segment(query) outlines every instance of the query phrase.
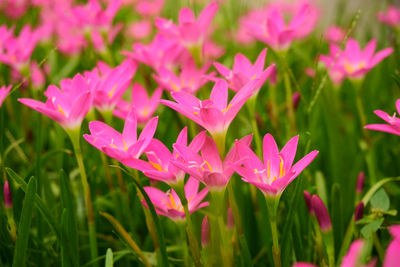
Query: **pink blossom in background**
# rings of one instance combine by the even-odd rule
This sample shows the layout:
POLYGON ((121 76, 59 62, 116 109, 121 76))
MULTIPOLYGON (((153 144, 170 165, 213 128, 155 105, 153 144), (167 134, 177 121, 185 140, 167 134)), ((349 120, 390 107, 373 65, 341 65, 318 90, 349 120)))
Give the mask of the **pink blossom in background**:
POLYGON ((296 39, 301 39, 307 36, 314 28, 319 16, 319 10, 309 1, 298 1, 292 4, 280 2, 276 2, 268 5, 263 13, 250 13, 256 17, 248 16, 246 20, 241 21, 245 26, 249 35, 258 40, 265 43, 277 51, 284 51, 288 49, 292 41, 296 39), (284 17, 289 16, 291 17, 290 23, 286 23, 284 17))
MULTIPOLYGON (((374 113, 379 117, 384 120, 387 124, 370 124, 365 126, 364 128, 366 129, 378 131, 385 132, 397 135, 400 135, 400 118, 397 117, 395 112, 392 116, 381 110, 375 110, 374 113)), ((396 100, 396 105, 397 113, 400 114, 400 99, 396 100)))
POLYGON ((30 5, 30 1, 28 0, 0 0, 0 11, 4 12, 8 17, 13 18, 15 19, 20 17, 25 14, 27 10, 30 5))
POLYGON ((152 24, 150 21, 146 20, 140 20, 142 21, 137 21, 133 22, 129 25, 127 30, 127 34, 135 40, 142 40, 150 36, 150 35, 152 31, 152 24))
POLYGON ((194 94, 202 87, 208 82, 207 77, 211 77, 215 75, 215 72, 209 73, 207 76, 206 73, 211 66, 211 62, 205 63, 199 70, 194 61, 189 58, 181 65, 181 69, 178 74, 162 66, 158 68, 153 76, 160 86, 171 92, 185 92, 189 93, 194 94))
POLYGON ((38 42, 40 37, 37 31, 31 29, 31 25, 25 25, 17 36, 10 36, 10 31, 3 27, 1 28, 1 32, 5 33, 5 37, 2 38, 2 42, 0 42, 0 62, 6 64, 20 72, 25 71, 29 66, 30 59, 33 52, 38 42))
POLYGON ((393 52, 393 48, 386 48, 380 51, 375 54, 376 40, 374 39, 369 42, 362 51, 357 41, 353 39, 348 39, 344 51, 341 50, 340 47, 335 44, 330 45, 330 55, 321 55, 319 60, 324 63, 331 79, 334 83, 339 84, 344 78, 357 79, 363 79, 366 73, 367 73, 381 61, 393 52))
POLYGON ((10 86, 1 86, 0 89, 0 107, 1 107, 5 99, 8 95, 12 88, 12 85, 8 85, 10 86))
MULTIPOLYGON (((161 34, 156 34, 152 41, 148 44, 137 43, 133 44, 132 52, 128 51, 124 51, 123 54, 129 58, 131 58, 149 66, 156 70, 161 67, 171 70, 178 66, 181 61, 182 55, 185 51, 184 47, 182 46, 173 39, 161 34)), ((188 53, 186 57, 187 59, 188 53)))
POLYGON ((165 3, 165 0, 137 0, 137 2, 135 6, 136 11, 142 16, 145 17, 154 17, 159 16, 165 3))
MULTIPOLYGON (((164 216, 168 217, 175 221, 181 221, 185 219, 184 207, 183 206, 181 200, 174 190, 171 189, 165 192, 153 187, 144 187, 144 189, 148 195, 151 201, 155 207, 157 213, 164 216)), ((210 202, 202 202, 208 192, 207 187, 199 191, 199 181, 191 177, 190 177, 186 183, 184 189, 186 198, 188 202, 188 207, 190 214, 197 210, 204 207, 208 206, 210 202)), ((142 202, 146 207, 147 205, 143 200, 142 202)))
POLYGON ((200 100, 191 94, 184 92, 174 92, 170 94, 176 102, 168 100, 160 100, 161 103, 177 111, 191 120, 195 122, 210 132, 213 136, 222 134, 225 135, 230 124, 244 104, 253 94, 259 79, 255 79, 246 84, 232 99, 228 105, 228 84, 223 79, 216 82, 210 94, 210 99, 204 100, 200 100))
MULTIPOLYGON (((200 150, 200 155, 189 147, 183 146, 179 144, 174 144, 174 147, 178 152, 181 158, 177 159, 172 162, 175 166, 181 169, 194 178, 205 184, 210 191, 220 191, 224 190, 234 172, 233 165, 238 160, 236 145, 229 151, 224 160, 221 159, 216 143, 211 137, 207 136, 203 145, 200 150)), ((239 140, 236 144, 240 143, 247 147, 251 144, 252 134, 239 140)))
POLYGON ((132 158, 136 159, 139 158, 151 141, 155 133, 158 121, 158 117, 154 117, 147 123, 138 138, 137 135, 137 120, 135 108, 132 108, 126 119, 122 134, 106 124, 99 121, 93 121, 89 123, 90 134, 85 134, 84 137, 86 141, 109 156, 118 160, 121 161, 132 158))
POLYGON ((345 36, 345 34, 344 30, 337 26, 333 25, 329 27, 328 27, 325 32, 324 35, 325 39, 329 42, 334 43, 339 43, 343 41, 345 36))
POLYGON ((8 209, 12 208, 12 204, 13 204, 12 200, 12 196, 8 181, 6 180, 4 183, 3 189, 4 201, 4 205, 6 209, 8 209))
POLYGON ((191 51, 194 48, 201 48, 203 52, 203 44, 208 42, 210 32, 210 26, 211 22, 215 15, 218 9, 218 5, 213 1, 202 10, 197 19, 196 18, 192 10, 186 7, 182 8, 179 13, 178 25, 175 24, 170 20, 162 18, 157 18, 155 22, 156 27, 158 28, 160 32, 178 40, 184 46, 191 51))
POLYGON ((93 93, 94 97, 93 105, 100 111, 105 112, 112 111, 117 104, 117 103, 128 88, 135 73, 137 68, 137 64, 133 61, 129 60, 126 60, 119 65, 118 67, 112 68, 102 62, 98 62, 98 63, 95 69, 89 72, 85 72, 85 78, 93 83, 94 87, 93 93))
POLYGON ((263 163, 249 147, 239 143, 238 142, 237 149, 240 159, 235 163, 234 168, 237 173, 242 176, 242 180, 254 185, 266 195, 276 196, 281 194, 284 190, 314 159, 319 152, 315 150, 308 154, 292 166, 295 156, 299 137, 296 136, 289 140, 280 152, 272 135, 266 134, 263 140, 263 163))
POLYGON ((71 79, 65 79, 61 80, 60 85, 61 91, 56 85, 50 85, 44 93, 47 98, 45 103, 32 99, 26 98, 18 99, 19 102, 45 115, 60 124, 63 128, 73 130, 81 127, 82 122, 92 105, 93 100, 92 89, 82 75, 78 74, 71 79))
POLYGON ((400 261, 400 225, 393 225, 389 227, 389 231, 392 235, 393 239, 389 244, 386 250, 385 258, 382 266, 385 267, 397 267, 400 261))
POLYGON ((380 10, 377 14, 377 17, 379 21, 392 27, 399 27, 400 25, 400 8, 396 8, 395 6, 389 6, 385 12, 381 11, 380 10))
POLYGON ((121 98, 117 103, 116 107, 113 112, 113 115, 122 119, 126 118, 131 108, 135 107, 137 114, 137 118, 139 123, 144 123, 148 121, 152 117, 156 110, 159 104, 161 97, 163 91, 162 88, 158 88, 154 91, 152 96, 150 97, 144 87, 138 83, 135 83, 132 88, 131 103, 121 98))
POLYGON ((233 90, 237 92, 246 84, 251 80, 255 79, 259 79, 258 83, 255 87, 257 92, 268 78, 276 71, 275 64, 270 65, 268 68, 264 69, 265 57, 266 57, 267 49, 263 49, 253 65, 244 55, 239 53, 235 56, 232 70, 217 62, 213 63, 215 67, 222 76, 228 81, 229 87, 233 90))

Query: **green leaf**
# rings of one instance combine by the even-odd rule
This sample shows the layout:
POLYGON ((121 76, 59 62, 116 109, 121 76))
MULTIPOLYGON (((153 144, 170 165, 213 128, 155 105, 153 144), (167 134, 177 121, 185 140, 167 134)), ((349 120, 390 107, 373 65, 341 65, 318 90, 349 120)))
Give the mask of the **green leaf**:
POLYGON ((382 217, 381 219, 377 220, 375 220, 369 223, 362 228, 360 232, 361 232, 362 236, 366 239, 372 238, 372 234, 377 231, 382 224, 384 220, 382 217))
POLYGON ((370 201, 373 208, 379 209, 383 211, 388 211, 390 207, 390 200, 386 192, 383 188, 380 188, 372 197, 370 201))
POLYGON ((29 239, 29 234, 31 226, 32 217, 34 205, 34 200, 36 189, 36 182, 34 178, 31 178, 28 184, 26 194, 24 199, 23 206, 19 223, 17 231, 17 237, 13 261, 13 267, 19 267, 25 265, 24 260, 25 262, 26 252, 27 248, 29 239))
POLYGON ((106 254, 105 267, 113 267, 113 253, 111 249, 112 248, 108 248, 106 254))
MULTIPOLYGON (((58 240, 61 238, 59 226, 54 219, 53 215, 51 213, 47 208, 42 200, 38 194, 35 194, 34 199, 34 203, 49 225, 53 230, 56 235, 58 240)), ((24 179, 22 178, 11 169, 6 167, 6 171, 10 178, 14 180, 23 191, 26 192, 27 185, 24 179)))

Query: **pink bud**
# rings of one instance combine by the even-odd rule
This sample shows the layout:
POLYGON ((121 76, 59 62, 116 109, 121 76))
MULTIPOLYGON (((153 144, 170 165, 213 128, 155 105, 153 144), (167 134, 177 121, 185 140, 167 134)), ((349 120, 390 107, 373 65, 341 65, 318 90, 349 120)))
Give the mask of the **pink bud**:
POLYGON ((313 210, 314 211, 321 229, 324 232, 330 231, 332 227, 330 217, 326 207, 323 202, 317 195, 313 195, 311 199, 312 206, 313 210))
POLYGON ((4 198, 5 208, 8 209, 12 207, 12 197, 8 182, 9 181, 5 181, 4 186, 4 198))
POLYGON ((229 229, 233 229, 234 227, 234 219, 231 208, 229 207, 228 206, 227 217, 227 228, 229 229))
POLYGON ((354 215, 354 220, 357 221, 361 219, 362 219, 364 212, 364 203, 361 201, 357 204, 354 215))
POLYGON ((201 227, 201 238, 202 246, 205 247, 210 243, 210 227, 209 223, 208 216, 205 216, 203 219, 201 227))
POLYGON ((296 110, 299 104, 301 97, 301 96, 300 92, 296 91, 298 92, 294 92, 292 96, 292 101, 294 110, 296 110))
POLYGON ((304 191, 303 194, 306 205, 308 210, 311 215, 314 215, 315 214, 312 208, 311 197, 312 199, 311 195, 308 191, 304 191))
POLYGON ((356 192, 357 194, 361 194, 362 193, 365 177, 365 176, 364 172, 360 172, 358 176, 356 188, 356 192))

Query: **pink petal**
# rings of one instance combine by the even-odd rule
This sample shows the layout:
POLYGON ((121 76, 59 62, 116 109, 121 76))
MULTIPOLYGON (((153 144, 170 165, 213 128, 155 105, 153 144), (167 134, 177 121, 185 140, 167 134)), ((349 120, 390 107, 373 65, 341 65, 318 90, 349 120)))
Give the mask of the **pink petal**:
POLYGON ((228 97, 228 85, 225 80, 220 80, 215 83, 210 95, 210 100, 212 100, 213 104, 214 107, 222 111, 222 110, 226 109, 227 105, 228 97))

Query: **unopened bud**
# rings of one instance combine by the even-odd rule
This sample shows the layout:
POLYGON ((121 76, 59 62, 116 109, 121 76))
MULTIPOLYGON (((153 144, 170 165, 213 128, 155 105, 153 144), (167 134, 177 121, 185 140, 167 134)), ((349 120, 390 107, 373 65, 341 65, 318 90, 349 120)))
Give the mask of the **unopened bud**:
POLYGON ((231 230, 232 229, 234 228, 234 219, 231 208, 229 207, 228 206, 227 217, 227 228, 231 230))
POLYGON ((322 232, 326 232, 330 230, 331 230, 332 227, 330 217, 325 205, 321 199, 316 195, 313 195, 311 200, 313 211, 314 211, 322 232))
POLYGON ((304 191, 303 194, 306 205, 308 210, 311 215, 314 215, 314 212, 312 208, 311 199, 312 198, 310 193, 308 191, 304 191))
POLYGON ((203 219, 201 227, 201 238, 202 246, 204 247, 209 245, 210 241, 210 228, 208 216, 205 216, 203 219))
POLYGON ((300 92, 296 91, 298 92, 294 92, 292 96, 293 109, 296 110, 299 104, 301 97, 301 96, 300 92))
POLYGON ((8 181, 5 181, 4 186, 4 200, 5 208, 8 209, 12 207, 12 197, 8 181))
POLYGON ((364 214, 364 204, 361 200, 356 207, 354 215, 354 220, 357 221, 361 219, 362 219, 362 218, 364 214))
POLYGON ((356 192, 357 194, 361 194, 363 190, 364 180, 365 180, 365 176, 364 172, 360 172, 358 176, 356 188, 356 192))

